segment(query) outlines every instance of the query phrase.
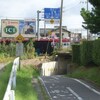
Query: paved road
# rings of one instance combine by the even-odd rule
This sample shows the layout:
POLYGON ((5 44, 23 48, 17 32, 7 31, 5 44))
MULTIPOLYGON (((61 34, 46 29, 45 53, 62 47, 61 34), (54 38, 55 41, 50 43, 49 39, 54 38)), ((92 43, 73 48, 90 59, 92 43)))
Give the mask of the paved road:
POLYGON ((52 100, 100 100, 100 93, 99 89, 94 88, 91 84, 88 84, 76 79, 68 78, 63 76, 57 75, 59 76, 50 76, 48 77, 44 76, 40 77, 41 82, 43 83, 46 89, 46 90, 48 93, 51 99, 52 100))

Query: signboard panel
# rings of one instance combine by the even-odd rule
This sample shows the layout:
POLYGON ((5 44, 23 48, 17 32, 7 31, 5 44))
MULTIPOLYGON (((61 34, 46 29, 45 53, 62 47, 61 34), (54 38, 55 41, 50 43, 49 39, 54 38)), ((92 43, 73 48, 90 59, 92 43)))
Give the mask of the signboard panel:
POLYGON ((36 35, 36 20, 34 19, 18 20, 4 19, 3 20, 2 18, 1 23, 2 37, 16 37, 20 34, 24 37, 35 37, 36 35))
POLYGON ((60 23, 60 19, 46 19, 44 20, 46 24, 59 24, 60 23))
POLYGON ((14 37, 18 36, 19 32, 19 27, 18 29, 19 23, 19 21, 17 20, 3 19, 1 21, 1 27, 2 37, 14 37))
POLYGON ((20 20, 19 23, 19 33, 23 35, 25 37, 35 37, 36 33, 36 20, 34 19, 28 19, 24 20, 20 20))
POLYGON ((60 8, 44 8, 44 19, 60 19, 60 8))
POLYGON ((22 42, 24 39, 24 38, 20 33, 16 38, 16 39, 18 42, 22 42))

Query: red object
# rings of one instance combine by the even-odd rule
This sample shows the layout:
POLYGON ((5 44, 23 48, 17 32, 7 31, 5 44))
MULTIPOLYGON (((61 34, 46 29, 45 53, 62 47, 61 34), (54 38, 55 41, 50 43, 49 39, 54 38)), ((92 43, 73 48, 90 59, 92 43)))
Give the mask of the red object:
MULTIPOLYGON (((46 41, 55 42, 59 42, 59 38, 54 39, 52 38, 41 38, 38 40, 36 39, 35 41, 46 41)), ((0 39, 0 43, 4 42, 8 43, 6 42, 18 42, 14 39, 0 39)), ((61 42, 70 42, 70 39, 65 38, 61 40, 63 41, 61 42)), ((26 41, 26 42, 30 39, 27 38, 26 37, 24 41, 26 41)))
MULTIPOLYGON (((46 38, 44 39, 44 38, 40 38, 40 40, 38 40, 38 41, 50 41, 50 42, 53 42, 53 40, 54 40, 54 42, 59 42, 59 39, 57 38, 55 39, 50 38, 50 39, 46 38)), ((64 39, 62 39, 62 42, 70 42, 70 39, 64 38, 64 39)), ((36 41, 37 41, 37 40, 36 41)))

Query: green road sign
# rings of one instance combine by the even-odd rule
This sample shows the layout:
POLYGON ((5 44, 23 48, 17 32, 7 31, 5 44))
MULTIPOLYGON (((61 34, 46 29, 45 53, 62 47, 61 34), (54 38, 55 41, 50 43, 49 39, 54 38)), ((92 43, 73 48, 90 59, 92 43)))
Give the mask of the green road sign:
POLYGON ((17 28, 14 26, 7 26, 4 28, 4 32, 8 34, 15 34, 17 32, 17 28))

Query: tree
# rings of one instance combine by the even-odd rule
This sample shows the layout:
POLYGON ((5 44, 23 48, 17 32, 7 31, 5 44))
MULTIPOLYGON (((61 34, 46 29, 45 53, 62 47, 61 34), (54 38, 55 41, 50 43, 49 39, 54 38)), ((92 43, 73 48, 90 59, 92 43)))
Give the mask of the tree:
POLYGON ((100 0, 89 0, 89 3, 93 6, 91 11, 89 11, 84 8, 81 9, 81 16, 83 17, 84 21, 82 26, 86 29, 89 29, 92 34, 100 34, 100 0))

